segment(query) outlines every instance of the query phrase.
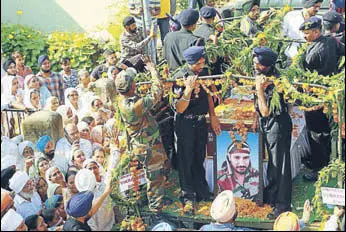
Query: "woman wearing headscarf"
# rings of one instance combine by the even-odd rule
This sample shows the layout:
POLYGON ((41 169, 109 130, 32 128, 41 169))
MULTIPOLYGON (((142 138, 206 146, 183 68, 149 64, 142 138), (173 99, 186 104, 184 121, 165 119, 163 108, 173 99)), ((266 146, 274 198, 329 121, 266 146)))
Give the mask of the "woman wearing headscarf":
POLYGON ((93 146, 98 146, 103 147, 103 144, 105 135, 105 131, 103 126, 101 125, 99 125, 95 127, 91 130, 90 136, 93 146))
POLYGON ((73 114, 78 116, 78 118, 82 118, 85 116, 86 112, 85 108, 82 101, 79 97, 79 92, 74 88, 69 88, 65 90, 65 104, 68 106, 70 106, 73 112, 73 114))
POLYGON ((100 110, 103 110, 106 114, 107 112, 107 116, 110 117, 112 113, 110 110, 106 109, 103 102, 101 98, 97 96, 96 96, 91 100, 90 105, 90 107, 88 116, 92 116, 92 117, 96 118, 97 115, 100 110))
MULTIPOLYGON (((88 222, 88 224, 93 230, 98 231, 107 231, 111 230, 113 223, 114 225, 115 219, 113 209, 113 208, 109 206, 111 202, 110 198, 107 198, 103 203, 102 205, 98 211, 88 222)), ((91 159, 87 159, 83 164, 84 168, 88 169, 94 173, 96 180, 96 186, 93 192, 96 198, 100 197, 105 192, 106 186, 105 177, 101 175, 100 164, 99 164, 95 161, 91 159)))
POLYGON ((47 193, 48 198, 49 198, 54 195, 60 194, 61 196, 62 192, 62 188, 65 188, 66 186, 65 178, 63 174, 58 167, 52 167, 48 169, 46 173, 46 180, 48 184, 48 188, 47 193))
POLYGON ((70 106, 64 105, 62 105, 58 107, 56 112, 60 114, 62 116, 63 120, 63 124, 64 126, 71 123, 76 124, 78 123, 78 118, 73 112, 72 108, 70 106))
POLYGON ((51 94, 47 87, 45 85, 41 85, 41 84, 38 77, 34 75, 30 74, 31 75, 26 76, 24 82, 24 90, 25 92, 30 90, 31 89, 35 89, 39 91, 40 97, 40 102, 42 107, 44 107, 48 98, 51 97, 51 94))
POLYGON ((1 104, 4 105, 8 105, 10 109, 11 108, 24 110, 26 108, 25 107, 23 103, 23 93, 22 89, 19 88, 19 82, 17 77, 15 76, 6 76, 2 79, 1 83, 3 90, 1 97, 1 104))
POLYGON ((86 122, 82 121, 80 121, 77 125, 79 133, 80 133, 80 138, 86 139, 87 140, 91 142, 90 134, 90 130, 89 126, 86 122))
POLYGON ((51 97, 50 97, 46 100, 45 104, 45 108, 44 109, 52 112, 56 112, 59 106, 59 101, 57 97, 53 96, 51 97))
POLYGON ((70 161, 70 165, 68 171, 76 171, 76 172, 83 168, 83 163, 86 159, 86 157, 83 151, 79 149, 77 149, 72 151, 72 160, 70 161))
POLYGON ((24 98, 24 106, 28 109, 36 111, 40 111, 42 109, 40 101, 40 92, 36 89, 31 89, 27 91, 25 91, 24 98))

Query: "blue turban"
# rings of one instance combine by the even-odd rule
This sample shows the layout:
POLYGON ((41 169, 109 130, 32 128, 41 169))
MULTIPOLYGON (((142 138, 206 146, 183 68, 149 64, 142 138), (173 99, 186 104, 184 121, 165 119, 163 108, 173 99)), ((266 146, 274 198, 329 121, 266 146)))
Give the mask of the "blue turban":
POLYGON ((40 137, 37 143, 36 142, 36 146, 37 150, 43 153, 44 153, 45 148, 48 142, 53 140, 51 138, 51 137, 47 135, 45 136, 40 137))
POLYGON ((38 65, 41 66, 45 60, 49 60, 49 57, 46 55, 41 55, 38 59, 38 65))
POLYGON ((84 191, 86 192, 81 192, 71 197, 71 198, 67 203, 66 207, 66 211, 68 215, 76 218, 83 217, 87 216, 92 207, 92 203, 94 196, 93 192, 88 191, 84 191))
POLYGON ((191 9, 189 9, 182 11, 179 15, 179 20, 182 26, 188 26, 196 24, 199 18, 199 12, 195 10, 191 9))
POLYGON ((318 29, 322 29, 322 19, 321 19, 318 17, 314 16, 306 20, 305 21, 303 24, 302 23, 299 29, 302 31, 307 30, 318 29))
POLYGON ((254 54, 258 59, 259 63, 264 66, 269 67, 275 64, 277 60, 278 56, 278 54, 274 52, 271 48, 265 47, 258 47, 254 49, 254 54))
POLYGON ((206 55, 205 47, 201 46, 192 46, 184 51, 183 54, 184 58, 188 64, 193 65, 191 64, 196 64, 203 56, 205 59, 206 55))
POLYGON ((217 12, 215 8, 207 6, 205 6, 201 8, 200 11, 200 16, 206 19, 213 18, 216 16, 217 12))
POLYGON ((63 199, 62 195, 54 195, 52 196, 45 201, 45 205, 46 209, 53 209, 58 207, 58 203, 59 205, 63 200, 63 199))

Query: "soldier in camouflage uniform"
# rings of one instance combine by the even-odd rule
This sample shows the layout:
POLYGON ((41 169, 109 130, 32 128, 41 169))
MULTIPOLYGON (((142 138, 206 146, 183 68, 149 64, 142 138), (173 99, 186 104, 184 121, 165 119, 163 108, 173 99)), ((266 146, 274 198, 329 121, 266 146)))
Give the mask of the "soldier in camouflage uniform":
POLYGON ((236 143, 231 144, 227 151, 227 157, 225 161, 222 166, 222 170, 218 171, 218 182, 219 192, 227 190, 232 190, 236 197, 244 198, 253 200, 258 193, 259 179, 259 172, 251 166, 250 155, 250 149, 248 143, 242 143, 239 141, 234 142, 236 143), (241 144, 241 149, 237 148, 237 144, 241 144))
POLYGON ((133 73, 122 71, 116 81, 116 85, 117 89, 120 94, 119 103, 119 110, 127 132, 131 152, 136 155, 138 160, 144 167, 147 183, 147 194, 151 211, 157 213, 161 211, 163 204, 164 190, 164 186, 167 178, 166 177, 169 167, 168 160, 160 136, 158 124, 153 116, 149 112, 152 107, 160 101, 163 93, 163 87, 160 81, 154 64, 150 63, 146 68, 151 71, 152 77, 152 85, 151 92, 142 98, 135 94, 136 87, 133 73))

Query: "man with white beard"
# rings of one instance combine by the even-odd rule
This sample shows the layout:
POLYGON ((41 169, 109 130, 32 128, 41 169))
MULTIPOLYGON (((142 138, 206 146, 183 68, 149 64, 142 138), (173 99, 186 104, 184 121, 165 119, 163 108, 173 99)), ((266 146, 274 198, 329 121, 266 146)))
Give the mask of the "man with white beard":
POLYGON ((42 207, 42 202, 40 197, 38 193, 34 191, 34 187, 32 182, 26 172, 18 171, 14 175, 10 180, 9 186, 16 194, 14 198, 14 207, 16 208, 16 212, 22 216, 24 220, 31 215, 38 214, 42 207))

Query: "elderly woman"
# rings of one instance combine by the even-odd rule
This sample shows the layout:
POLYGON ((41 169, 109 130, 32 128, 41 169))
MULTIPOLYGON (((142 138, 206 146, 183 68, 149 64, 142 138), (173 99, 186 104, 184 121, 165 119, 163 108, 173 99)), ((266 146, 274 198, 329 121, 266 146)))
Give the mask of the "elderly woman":
POLYGON ((34 110, 35 111, 39 111, 42 109, 40 101, 40 92, 36 89, 31 89, 27 91, 26 90, 24 97, 24 106, 28 109, 34 110))
POLYGON ((88 123, 87 123, 83 121, 82 121, 77 124, 78 130, 80 134, 80 138, 81 138, 91 141, 90 134, 90 129, 88 123))
POLYGON ((31 89, 37 89, 35 90, 39 91, 40 97, 40 102, 42 107, 44 107, 48 98, 51 97, 51 94, 47 87, 44 85, 41 86, 39 79, 37 76, 31 74, 27 76, 26 75, 24 82, 24 88, 25 92, 30 90, 31 89))
POLYGON ((53 96, 54 97, 50 97, 46 100, 45 104, 45 108, 44 109, 52 112, 56 112, 59 106, 59 101, 57 97, 53 96))
POLYGON ((6 105, 10 108, 19 109, 24 110, 25 108, 23 101, 23 93, 22 89, 19 88, 19 82, 17 77, 13 76, 6 76, 1 80, 1 84, 3 88, 3 91, 1 95, 1 103, 2 105, 6 105))
POLYGON ((83 151, 78 149, 76 150, 74 150, 72 156, 71 165, 69 167, 68 171, 78 171, 83 168, 83 163, 86 159, 86 157, 83 151))
POLYGON ((48 184, 48 188, 47 193, 48 198, 49 198, 54 195, 61 195, 62 193, 62 189, 66 187, 65 177, 64 176, 60 169, 56 167, 52 167, 48 169, 46 173, 46 180, 48 184))
POLYGON ((82 101, 79 97, 79 93, 78 93, 77 89, 73 88, 69 88, 65 90, 65 103, 66 105, 71 107, 73 114, 78 116, 78 118, 82 118, 85 116, 86 112, 85 108, 82 101))
POLYGON ((95 127, 92 130, 90 135, 93 146, 98 146, 103 147, 104 139, 105 135, 105 131, 103 125, 99 125, 95 127))
POLYGON ((63 120, 64 128, 65 126, 66 125, 72 123, 77 125, 78 121, 78 117, 77 116, 73 114, 73 111, 71 107, 66 105, 62 105, 58 107, 57 112, 62 116, 63 120))

